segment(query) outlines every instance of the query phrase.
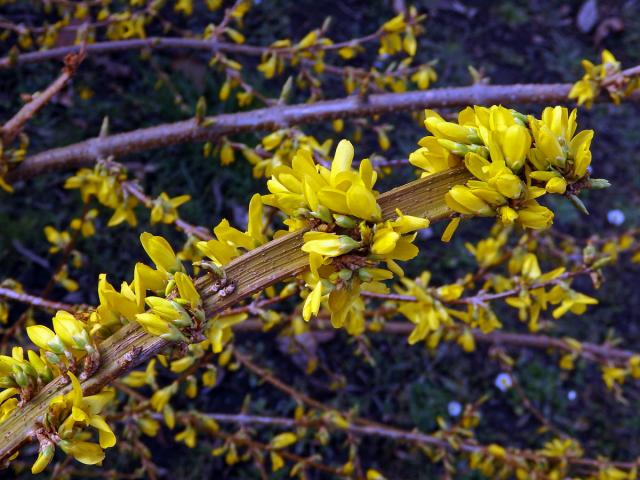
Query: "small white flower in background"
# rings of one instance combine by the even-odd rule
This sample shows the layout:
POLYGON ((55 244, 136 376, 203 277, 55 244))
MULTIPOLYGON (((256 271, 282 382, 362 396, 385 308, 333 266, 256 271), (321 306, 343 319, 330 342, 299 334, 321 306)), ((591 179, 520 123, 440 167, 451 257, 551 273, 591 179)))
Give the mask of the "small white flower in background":
POLYGON ((622 211, 618 209, 613 209, 615 210, 610 210, 607 214, 607 219, 609 223, 615 226, 619 226, 623 224, 625 220, 625 216, 623 212, 622 211))
POLYGON ((593 171, 593 168, 590 164, 587 168, 587 172, 591 175, 593 171))
POLYGON ((422 229, 418 231, 418 234, 419 238, 424 239, 429 239, 433 237, 434 235, 433 229, 429 227, 429 228, 422 229))
POLYGON ((456 417, 460 415, 462 411, 462 406, 459 402, 455 401, 452 401, 448 403, 447 407, 449 415, 453 417, 456 417))
POLYGON ((503 372, 496 376, 494 384, 498 389, 502 391, 506 391, 512 387, 513 383, 511 376, 507 373, 503 372))
POLYGON ((573 401, 576 400, 577 396, 577 394, 574 390, 570 390, 567 394, 567 397, 569 401, 573 401))

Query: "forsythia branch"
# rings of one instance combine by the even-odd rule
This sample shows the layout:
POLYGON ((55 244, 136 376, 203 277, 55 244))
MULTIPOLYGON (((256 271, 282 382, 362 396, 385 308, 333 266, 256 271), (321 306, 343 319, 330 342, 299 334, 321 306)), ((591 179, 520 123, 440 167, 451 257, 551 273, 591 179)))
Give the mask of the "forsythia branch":
MULTIPOLYGON (((283 279, 299 273, 307 266, 308 256, 302 249, 304 231, 300 230, 282 237, 253 250, 233 261, 225 267, 226 276, 235 286, 235 290, 229 296, 221 297, 205 293, 213 280, 207 277, 200 277, 195 284, 202 294, 207 318, 215 315, 257 292, 283 279)), ((91 377, 82 383, 83 392, 88 395, 95 393, 134 367, 152 358, 168 345, 167 340, 144 333, 139 326, 131 324, 122 328, 100 345, 101 366, 91 377)), ((446 217, 450 211, 444 201, 444 196, 452 186, 463 183, 469 179, 469 173, 463 169, 455 169, 405 184, 381 195, 378 200, 384 218, 394 217, 396 208, 406 214, 429 218, 432 222, 446 217)), ((0 425, 0 463, 7 461, 20 446, 34 436, 36 429, 52 398, 71 389, 67 379, 61 376, 47 385, 32 399, 20 409, 19 415, 13 415, 0 425)))

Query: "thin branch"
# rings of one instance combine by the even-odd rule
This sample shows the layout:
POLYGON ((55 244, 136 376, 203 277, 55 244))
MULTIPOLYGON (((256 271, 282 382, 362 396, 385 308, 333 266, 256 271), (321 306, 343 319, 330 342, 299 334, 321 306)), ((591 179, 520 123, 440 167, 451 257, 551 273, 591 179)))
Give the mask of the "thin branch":
POLYGON ((25 293, 16 292, 16 291, 8 288, 0 287, 0 298, 27 304, 33 307, 42 309, 55 311, 60 310, 65 310, 71 312, 83 309, 83 305, 76 305, 60 302, 48 300, 45 298, 32 295, 25 293))
MULTIPOLYGON (((173 223, 177 227, 188 235, 192 235, 202 240, 211 240, 213 237, 205 227, 194 225, 178 217, 173 223)), ((122 183, 122 189, 139 200, 146 208, 152 208, 153 200, 147 195, 144 192, 138 184, 132 181, 126 181, 122 183)))
MULTIPOLYGON (((475 305, 486 304, 492 301, 503 299, 519 294, 525 287, 528 291, 546 287, 557 284, 563 281, 577 276, 590 274, 593 270, 587 268, 583 268, 575 271, 565 272, 557 277, 549 280, 528 285, 524 284, 518 285, 511 289, 496 293, 489 293, 481 291, 474 295, 451 300, 443 300, 439 299, 442 303, 457 304, 466 304, 475 305)), ((388 301, 413 302, 417 302, 419 299, 411 295, 362 291, 362 296, 388 301)))
MULTIPOLYGON (((98 42, 87 45, 87 53, 91 55, 133 50, 151 49, 155 50, 176 49, 183 49, 204 51, 214 54, 218 52, 237 54, 258 57, 266 53, 272 52, 284 55, 290 55, 298 51, 292 47, 276 47, 239 44, 209 39, 170 37, 151 37, 143 39, 134 39, 98 42)), ((63 58, 68 54, 77 53, 81 46, 73 45, 20 54, 15 56, 7 56, 0 59, 0 70, 7 70, 20 65, 36 63, 63 58)), ((374 40, 380 36, 380 30, 360 38, 338 43, 317 47, 322 50, 337 50, 344 47, 363 43, 374 40)), ((216 30, 222 32, 225 27, 221 24, 216 30)))
POLYGON ((42 92, 35 96, 27 103, 10 119, 1 127, 2 141, 3 145, 9 145, 21 131, 26 123, 62 89, 73 76, 85 57, 85 52, 82 46, 78 46, 78 52, 65 57, 65 65, 60 76, 42 92))
MULTIPOLYGON (((361 435, 379 436, 395 440, 447 449, 453 448, 446 436, 435 436, 414 431, 410 432, 356 416, 347 417, 350 424, 342 430, 361 435)), ((291 387, 270 372, 256 365, 246 356, 234 351, 235 357, 245 366, 261 378, 298 401, 325 412, 337 411, 313 399, 291 387)), ((628 469, 636 467, 640 464, 640 459, 633 462, 613 462, 601 459, 567 457, 563 458, 572 465, 596 468, 607 465, 613 465, 619 468, 628 469)), ((509 465, 514 459, 521 458, 536 462, 546 462, 557 457, 549 457, 534 451, 508 448, 504 460, 509 465)), ((490 451, 489 447, 478 443, 475 439, 467 440, 457 439, 455 450, 470 453, 481 451, 486 453, 490 451)), ((263 424, 267 423, 266 417, 261 417, 259 422, 263 424)), ((284 426, 279 418, 273 425, 284 426)), ((228 416, 225 420, 231 420, 232 416, 228 416)), ((247 414, 243 421, 247 421, 247 414)))
MULTIPOLYGON (((302 457, 285 450, 278 450, 277 453, 284 458, 295 463, 301 463, 322 472, 328 473, 335 477, 338 476, 342 476, 340 470, 323 464, 308 458, 302 457)), ((274 450, 272 446, 245 437, 218 431, 212 434, 237 445, 241 445, 253 449, 263 451, 269 451, 274 450)))
MULTIPOLYGON (((353 96, 307 104, 270 107, 243 112, 217 115, 202 122, 192 119, 111 135, 105 138, 97 137, 67 146, 44 151, 28 157, 6 176, 7 181, 24 180, 45 172, 79 167, 93 164, 97 157, 119 156, 189 142, 203 141, 246 132, 275 130, 297 124, 316 123, 339 118, 370 116, 377 114, 419 110, 425 108, 436 108, 499 104, 543 104, 566 103, 571 84, 519 84, 515 85, 478 85, 399 93, 377 94, 365 97, 353 96)), ((640 92, 635 92, 627 100, 640 101, 640 92)))
MULTIPOLYGON (((483 333, 478 330, 471 330, 472 335, 477 342, 510 347, 521 347, 545 350, 550 349, 566 352, 575 352, 574 348, 566 341, 561 338, 538 334, 515 333, 498 331, 483 333)), ((639 353, 624 349, 616 348, 610 345, 585 342, 581 342, 582 352, 590 355, 592 359, 598 359, 602 361, 611 361, 623 363, 639 353)), ((379 332, 386 334, 407 336, 414 330, 415 325, 409 322, 397 321, 391 321, 383 324, 379 332)), ((262 332, 264 324, 259 320, 250 319, 232 326, 235 333, 251 333, 262 332)), ((317 319, 313 321, 313 327, 319 330, 333 329, 328 321, 317 319)))

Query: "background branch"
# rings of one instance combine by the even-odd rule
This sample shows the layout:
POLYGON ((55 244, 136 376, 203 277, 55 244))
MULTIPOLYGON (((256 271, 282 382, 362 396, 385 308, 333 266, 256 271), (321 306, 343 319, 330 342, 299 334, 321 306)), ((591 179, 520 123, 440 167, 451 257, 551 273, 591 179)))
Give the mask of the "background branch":
MULTIPOLYGON (((199 123, 194 119, 164 124, 113 135, 103 138, 97 137, 67 146, 44 151, 28 157, 5 177, 9 181, 24 180, 46 172, 64 169, 70 169, 93 164, 97 157, 119 156, 182 143, 210 140, 229 135, 264 130, 268 131, 299 124, 323 122, 331 119, 364 116, 404 111, 414 111, 426 108, 436 108, 498 104, 543 104, 566 103, 571 84, 478 85, 473 86, 436 89, 401 93, 376 94, 365 97, 355 96, 306 104, 270 107, 243 112, 217 115, 199 123)), ((640 101, 640 92, 635 92, 627 100, 640 101)))

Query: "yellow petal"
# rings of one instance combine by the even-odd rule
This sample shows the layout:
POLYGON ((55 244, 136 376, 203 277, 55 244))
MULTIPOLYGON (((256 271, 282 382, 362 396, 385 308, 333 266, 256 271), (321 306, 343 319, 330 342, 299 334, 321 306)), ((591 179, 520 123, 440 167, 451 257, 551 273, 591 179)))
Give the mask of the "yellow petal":
POLYGON ((330 175, 331 183, 333 184, 337 175, 342 172, 350 170, 352 161, 353 161, 354 151, 353 145, 347 140, 342 139, 338 144, 331 167, 331 177, 330 175))
POLYGON ((103 449, 97 444, 89 442, 73 440, 70 441, 64 440, 58 443, 62 450, 67 454, 72 456, 81 463, 89 465, 97 464, 103 461, 105 456, 103 449))
POLYGON ((381 217, 381 210, 371 190, 367 189, 364 185, 358 184, 353 184, 347 192, 346 196, 348 209, 350 214, 362 219, 373 222, 379 221, 381 217))
POLYGON ((270 447, 274 449, 280 449, 284 448, 293 444, 297 441, 297 435, 291 432, 286 432, 280 434, 273 437, 269 444, 270 447))
POLYGON ((113 447, 116 443, 116 438, 113 432, 110 427, 102 417, 97 415, 95 415, 90 418, 89 424, 95 428, 99 431, 99 443, 101 448, 108 448, 113 447))
POLYGON ((309 294, 305 300, 303 308, 303 319, 308 322, 313 315, 317 315, 319 310, 322 294, 322 283, 318 281, 313 290, 309 294))
POLYGON ((167 241, 162 237, 153 235, 147 232, 141 233, 140 240, 144 249, 154 263, 157 267, 166 271, 172 273, 181 269, 181 265, 176 256, 174 251, 167 241))
POLYGON ((179 290, 180 298, 187 300, 190 304, 193 309, 200 303, 201 299, 199 294, 196 289, 192 280, 189 276, 181 272, 176 272, 174 279, 179 290))
POLYGON ((371 252, 376 255, 384 255, 388 254, 394 250, 401 235, 389 228, 384 228, 376 231, 374 235, 373 244, 371 248, 371 252))

